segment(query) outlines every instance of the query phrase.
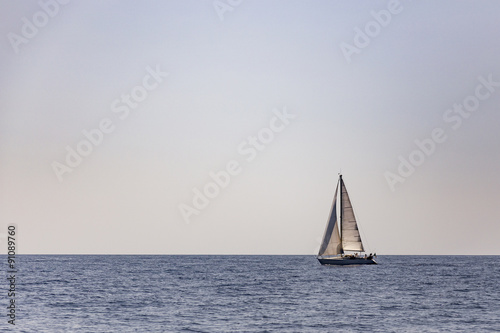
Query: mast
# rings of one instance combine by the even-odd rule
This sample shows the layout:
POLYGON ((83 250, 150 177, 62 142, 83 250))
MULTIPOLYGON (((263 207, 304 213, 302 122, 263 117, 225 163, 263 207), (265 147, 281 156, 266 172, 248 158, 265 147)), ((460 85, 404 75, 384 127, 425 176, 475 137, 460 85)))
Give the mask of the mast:
POLYGON ((342 194, 343 182, 341 173, 339 173, 339 181, 340 197, 339 198, 340 206, 339 229, 339 233, 340 233, 342 248, 343 246, 343 235, 344 237, 342 230, 343 221, 342 223, 344 212, 343 214, 342 194))

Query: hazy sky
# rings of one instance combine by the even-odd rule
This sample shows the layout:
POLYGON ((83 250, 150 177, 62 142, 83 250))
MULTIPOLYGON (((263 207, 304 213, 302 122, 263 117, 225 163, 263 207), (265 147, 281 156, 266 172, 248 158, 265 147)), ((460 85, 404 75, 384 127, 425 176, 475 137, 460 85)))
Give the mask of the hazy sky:
POLYGON ((343 173, 368 251, 383 254, 500 254, 500 174, 500 26, 498 1, 482 1, 480 6, 471 1, 211 1, 72 1, 67 4, 51 1, 1 1, 0 9, 0 227, 4 239, 8 223, 17 223, 19 253, 200 254, 315 254, 320 244, 340 169, 343 173))

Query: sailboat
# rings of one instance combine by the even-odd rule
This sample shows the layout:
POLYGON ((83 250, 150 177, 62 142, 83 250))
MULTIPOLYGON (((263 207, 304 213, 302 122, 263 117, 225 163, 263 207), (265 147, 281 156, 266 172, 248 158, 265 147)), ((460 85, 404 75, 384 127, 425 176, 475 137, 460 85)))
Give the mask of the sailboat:
POLYGON ((377 264, 372 254, 362 256, 364 249, 354 213, 345 184, 340 173, 335 193, 332 206, 328 221, 317 258, 322 265, 350 265, 377 264), (337 195, 339 192, 339 198, 339 218, 337 218, 337 195), (345 254, 346 250, 353 254, 345 254))

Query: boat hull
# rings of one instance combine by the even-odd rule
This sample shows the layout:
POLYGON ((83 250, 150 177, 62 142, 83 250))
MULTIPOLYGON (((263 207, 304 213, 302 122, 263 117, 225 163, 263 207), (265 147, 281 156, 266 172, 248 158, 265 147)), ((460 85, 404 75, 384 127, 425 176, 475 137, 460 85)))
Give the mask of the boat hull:
POLYGON ((365 258, 353 258, 343 257, 339 257, 337 258, 318 258, 318 261, 323 265, 360 265, 373 264, 377 264, 376 260, 365 258))

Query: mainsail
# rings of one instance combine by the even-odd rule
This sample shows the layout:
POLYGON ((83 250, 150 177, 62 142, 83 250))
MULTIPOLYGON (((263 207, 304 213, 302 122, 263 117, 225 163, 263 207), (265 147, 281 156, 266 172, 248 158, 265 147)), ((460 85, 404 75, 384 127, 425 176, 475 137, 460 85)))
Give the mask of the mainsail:
POLYGON ((341 176, 340 176, 335 193, 329 219, 327 224, 318 256, 332 256, 342 254, 346 251, 363 252, 364 250, 354 213, 347 191, 341 176), (337 195, 339 186, 341 190, 340 197, 340 221, 337 220, 337 195), (339 221, 341 232, 341 238, 339 232, 339 221))
POLYGON ((337 197, 338 185, 335 193, 331 210, 329 218, 324 234, 321 246, 319 251, 318 256, 331 255, 337 255, 343 253, 342 247, 337 220, 337 203, 337 197))
POLYGON ((347 251, 356 251, 363 252, 364 250, 354 213, 345 184, 340 176, 342 208, 341 217, 341 223, 342 241, 343 249, 347 251))

